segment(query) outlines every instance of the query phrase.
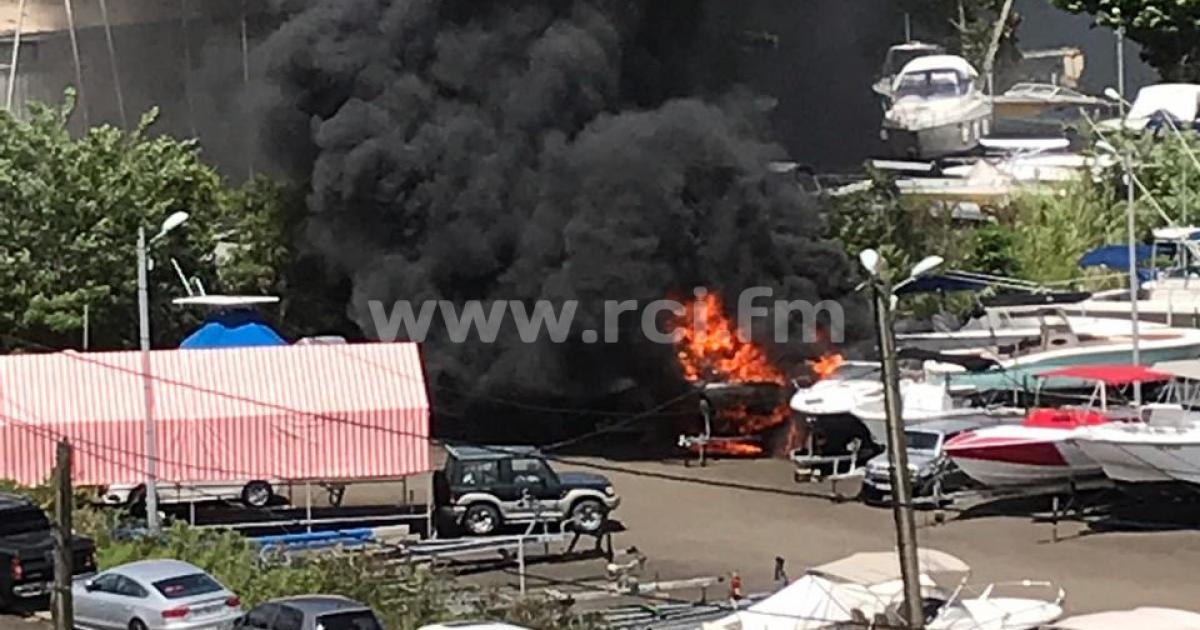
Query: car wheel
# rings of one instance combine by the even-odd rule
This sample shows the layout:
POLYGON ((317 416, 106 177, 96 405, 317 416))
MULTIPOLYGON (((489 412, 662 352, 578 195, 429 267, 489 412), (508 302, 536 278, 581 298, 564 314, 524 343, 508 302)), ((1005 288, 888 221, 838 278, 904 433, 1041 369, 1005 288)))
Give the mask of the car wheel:
POLYGON ((273 496, 273 491, 271 485, 264 481, 251 481, 242 489, 241 500, 245 505, 252 507, 265 507, 270 503, 273 496))
POLYGON ((148 630, 146 624, 139 619, 135 618, 129 622, 129 627, 128 625, 129 630, 148 630))
POLYGON ((491 505, 480 503, 469 507, 463 517, 463 525, 470 534, 479 536, 491 534, 499 528, 501 521, 501 517, 499 511, 491 505))
POLYGON ((574 504, 570 513, 570 518, 576 528, 585 532, 596 532, 602 529, 607 519, 607 509, 601 502, 595 499, 582 499, 574 504))

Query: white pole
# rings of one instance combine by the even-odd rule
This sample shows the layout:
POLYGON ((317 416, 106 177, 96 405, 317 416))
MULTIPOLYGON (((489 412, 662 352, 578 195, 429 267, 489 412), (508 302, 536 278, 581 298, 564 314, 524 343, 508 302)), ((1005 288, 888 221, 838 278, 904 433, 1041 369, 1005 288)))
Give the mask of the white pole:
MULTIPOLYGON (((1128 177, 1127 188, 1127 229, 1129 264, 1129 294, 1131 313, 1132 352, 1132 364, 1141 365, 1139 335, 1139 317, 1138 306, 1139 280, 1137 272, 1136 247, 1136 228, 1134 186, 1133 180, 1134 176, 1131 157, 1127 152, 1123 158, 1125 171, 1128 177)), ((1134 381, 1134 395, 1135 403, 1139 408, 1142 403, 1140 382, 1134 381)))
POLYGON ((905 42, 912 42, 911 17, 910 13, 906 12, 905 11, 904 17, 905 37, 905 42))
POLYGON ((129 129, 121 82, 119 73, 114 41, 107 6, 107 0, 99 0, 99 6, 101 13, 110 65, 110 70, 113 82, 120 120, 123 129, 129 129))
POLYGON ((157 450, 155 426, 153 416, 153 394, 151 374, 150 343, 150 328, 147 277, 147 247, 144 227, 139 227, 137 246, 137 274, 139 317, 139 329, 142 376, 144 392, 146 467, 146 498, 147 526, 151 533, 156 533, 159 529, 156 471, 157 450))
POLYGON ((6 110, 12 113, 15 93, 15 85, 19 60, 19 55, 25 10, 26 0, 20 0, 18 6, 18 13, 15 33, 12 45, 6 99, 6 110))

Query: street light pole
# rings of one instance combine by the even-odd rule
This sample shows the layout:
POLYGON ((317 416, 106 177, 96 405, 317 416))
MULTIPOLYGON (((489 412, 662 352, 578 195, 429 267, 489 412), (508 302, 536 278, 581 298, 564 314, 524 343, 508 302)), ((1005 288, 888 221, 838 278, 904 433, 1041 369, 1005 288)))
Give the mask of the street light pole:
POLYGON ((137 278, 141 371, 144 393, 144 423, 146 459, 145 503, 148 530, 156 534, 159 530, 157 486, 156 476, 157 444, 153 410, 154 403, 151 374, 150 343, 150 327, 147 273, 148 261, 146 236, 144 227, 139 227, 137 246, 137 278))
MULTIPOLYGON (((1136 210, 1132 163, 1131 155, 1127 151, 1122 157, 1122 162, 1126 177, 1127 200, 1127 230, 1129 265, 1129 296, 1131 313, 1132 363, 1136 365, 1141 365, 1140 351, 1138 299, 1140 291, 1140 279, 1137 272, 1136 243, 1136 210)), ((1134 403, 1140 408, 1142 402, 1141 382, 1134 381, 1134 403)))
POLYGON ((899 382, 891 314, 892 289, 885 281, 875 276, 872 282, 878 338, 884 383, 884 393, 888 441, 887 450, 889 457, 893 516, 896 529, 902 581, 904 586, 904 615, 909 627, 918 630, 925 625, 921 594, 919 558, 912 502, 911 481, 908 471, 908 454, 901 413, 899 382))

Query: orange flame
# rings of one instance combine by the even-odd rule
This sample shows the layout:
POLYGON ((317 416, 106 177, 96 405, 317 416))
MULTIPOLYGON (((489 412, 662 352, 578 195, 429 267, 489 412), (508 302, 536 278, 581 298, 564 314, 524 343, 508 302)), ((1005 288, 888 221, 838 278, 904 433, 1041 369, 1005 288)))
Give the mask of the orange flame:
POLYGON ((785 384, 784 375, 769 362, 764 352, 751 342, 740 340, 735 324, 724 314, 720 298, 714 294, 707 294, 688 305, 684 314, 676 323, 681 336, 677 344, 679 361, 687 381, 712 380, 736 383, 769 382, 785 384))
MULTIPOLYGON (((748 442, 728 440, 712 441, 703 447, 707 455, 719 455, 739 457, 756 457, 763 454, 764 450, 759 444, 748 442)), ((701 447, 697 444, 690 445, 690 450, 698 453, 701 447)))
POLYGON ((822 356, 815 360, 809 362, 809 367, 819 381, 829 377, 839 367, 846 361, 841 354, 835 353, 831 353, 822 356))
POLYGON ((771 413, 754 413, 742 406, 720 410, 719 420, 733 425, 733 430, 739 435, 752 435, 780 425, 787 421, 790 415, 790 407, 786 404, 776 407, 771 413))

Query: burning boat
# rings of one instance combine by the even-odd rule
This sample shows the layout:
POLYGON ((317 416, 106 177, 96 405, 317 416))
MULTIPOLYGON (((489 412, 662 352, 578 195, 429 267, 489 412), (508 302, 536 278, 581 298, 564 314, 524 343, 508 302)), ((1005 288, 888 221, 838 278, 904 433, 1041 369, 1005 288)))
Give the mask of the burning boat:
MULTIPOLYGON (((724 313, 720 297, 708 293, 689 306, 676 324, 681 336, 677 344, 677 356, 684 378, 702 390, 702 411, 704 426, 699 435, 680 435, 679 446, 702 454, 745 457, 768 455, 784 455, 806 438, 802 426, 792 421, 792 414, 788 403, 792 390, 782 370, 773 365, 762 348, 738 335, 737 327, 724 313)), ((840 355, 829 355, 809 365, 817 377, 831 373, 843 362, 840 355)))
POLYGON ((993 112, 990 100, 980 89, 978 71, 961 57, 950 55, 930 55, 917 58, 907 63, 893 82, 892 91, 893 103, 884 116, 881 135, 892 153, 900 157, 919 159, 934 159, 971 151, 978 146, 981 138, 990 133, 993 112))

